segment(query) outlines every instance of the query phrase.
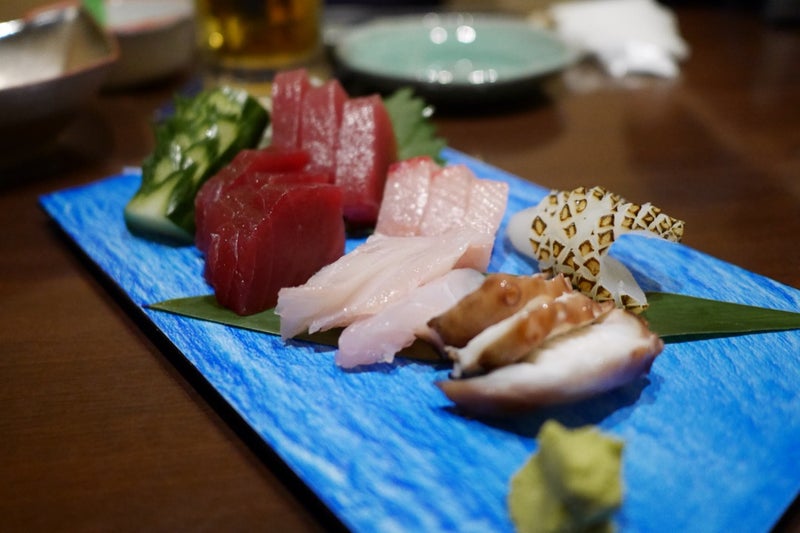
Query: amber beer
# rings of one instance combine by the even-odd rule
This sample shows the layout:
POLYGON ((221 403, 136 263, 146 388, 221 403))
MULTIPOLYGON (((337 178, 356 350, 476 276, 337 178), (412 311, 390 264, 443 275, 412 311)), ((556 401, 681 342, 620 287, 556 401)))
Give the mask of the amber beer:
POLYGON ((198 37, 201 50, 211 66, 217 69, 245 74, 269 73, 279 69, 300 65, 310 60, 318 52, 320 41, 321 0, 197 0, 198 37))

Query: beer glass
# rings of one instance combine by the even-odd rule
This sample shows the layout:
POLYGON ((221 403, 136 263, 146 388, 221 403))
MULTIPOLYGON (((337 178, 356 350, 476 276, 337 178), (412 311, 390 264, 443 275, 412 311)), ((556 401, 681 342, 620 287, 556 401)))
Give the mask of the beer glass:
POLYGON ((301 66, 313 60, 320 48, 320 35, 322 0, 196 0, 198 29, 197 35, 201 52, 206 62, 216 74, 253 80, 268 81, 277 70, 301 66))

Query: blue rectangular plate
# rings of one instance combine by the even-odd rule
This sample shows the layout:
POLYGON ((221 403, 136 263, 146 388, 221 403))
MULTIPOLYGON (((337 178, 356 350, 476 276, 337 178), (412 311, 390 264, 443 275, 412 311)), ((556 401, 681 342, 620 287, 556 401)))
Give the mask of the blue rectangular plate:
MULTIPOLYGON (((461 416, 433 384, 447 377, 448 368, 403 360, 358 371, 343 371, 333 364, 333 349, 304 343, 283 343, 276 337, 143 309, 147 316, 229 404, 346 526, 355 531, 511 531, 506 502, 510 478, 536 448, 535 435, 544 419, 555 418, 570 426, 595 424, 625 441, 624 463, 625 503, 615 519, 621 531, 768 531, 800 490, 800 331, 741 336, 667 345, 648 375, 623 388, 576 405, 554 408, 505 421, 483 421, 461 416)), ((118 285, 136 306, 211 292, 202 277, 203 259, 194 247, 170 247, 135 238, 126 230, 122 215, 124 205, 138 187, 139 175, 131 171, 83 187, 56 192, 40 198, 42 206, 76 244, 118 285)), ((613 254, 628 265, 645 290, 659 290, 788 310, 800 310, 800 291, 720 261, 682 245, 630 236, 615 243, 613 254)), ((505 181, 512 185, 507 215, 538 202, 548 191, 448 148, 443 154, 450 162, 468 164, 478 176, 505 181)), ((503 222, 489 270, 529 274, 535 265, 514 253, 505 236, 503 222)), ((348 241, 349 250, 359 241, 348 241)))

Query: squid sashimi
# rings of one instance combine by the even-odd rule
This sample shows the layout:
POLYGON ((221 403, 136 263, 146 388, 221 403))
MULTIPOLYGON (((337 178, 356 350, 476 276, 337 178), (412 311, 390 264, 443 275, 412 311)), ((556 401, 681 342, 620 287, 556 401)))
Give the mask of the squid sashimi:
POLYGON ((621 386, 648 371, 654 359, 663 350, 663 341, 655 334, 634 314, 620 309, 613 309, 592 324, 552 338, 528 355, 524 361, 506 366, 477 377, 441 381, 436 384, 453 402, 469 411, 486 414, 497 414, 532 409, 541 406, 574 402, 621 386))
POLYGON ((510 242, 519 252, 536 259, 540 270, 549 275, 564 273, 578 290, 598 301, 613 300, 618 307, 641 309, 647 306, 646 296, 628 268, 609 254, 610 248, 618 237, 630 233, 678 242, 683 238, 684 222, 668 215, 650 203, 639 205, 630 202, 600 186, 590 188, 579 187, 570 191, 553 191, 536 206, 515 213, 509 222, 507 230, 510 242))
POLYGON ((292 337, 307 330, 312 333, 338 327, 345 327, 358 319, 373 315, 389 304, 402 298, 413 289, 437 278, 455 268, 472 268, 485 272, 486 263, 476 264, 472 249, 490 246, 493 237, 462 227, 437 236, 392 237, 375 234, 349 253, 323 268, 301 286, 285 288, 279 292, 276 313, 281 317, 280 333, 283 338, 292 337))
POLYGON ((339 338, 338 349, 335 358, 337 364, 346 368, 383 362, 391 362, 397 352, 412 344, 416 338, 427 340, 432 338, 430 329, 426 324, 428 320, 452 306, 466 295, 477 289, 483 281, 483 274, 473 269, 455 269, 432 281, 413 290, 405 296, 376 314, 356 321, 344 329, 339 338))

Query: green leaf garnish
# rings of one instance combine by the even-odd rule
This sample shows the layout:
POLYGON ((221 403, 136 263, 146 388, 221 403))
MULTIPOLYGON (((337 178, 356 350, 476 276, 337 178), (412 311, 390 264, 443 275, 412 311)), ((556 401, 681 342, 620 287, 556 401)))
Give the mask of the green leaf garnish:
POLYGON ((439 154, 446 145, 445 140, 437 136, 435 127, 429 119, 430 113, 430 108, 423 99, 414 96, 412 89, 407 87, 399 89, 384 99, 384 104, 390 117, 397 142, 398 154, 398 160, 403 160, 417 156, 428 155, 441 164, 445 163, 439 154))
MULTIPOLYGON (((650 328, 667 342, 679 342, 783 330, 800 329, 800 313, 738 304, 669 293, 647 292, 649 306, 641 315, 648 323, 650 328)), ((221 306, 213 295, 206 295, 168 300, 146 306, 151 309, 274 335, 280 335, 280 319, 272 309, 248 316, 241 316, 221 306)), ((430 345, 421 341, 402 351, 399 355, 414 359, 429 361, 441 361, 440 357, 430 345)), ((336 347, 340 330, 300 335, 294 339, 336 347)))
POLYGON ((800 329, 800 313, 752 306, 670 293, 648 292, 647 297, 649 306, 642 314, 649 324, 650 328, 667 342, 677 342, 746 334, 796 329, 800 329))
MULTIPOLYGON (((199 296, 173 299, 147 305, 147 308, 183 316, 273 335, 280 335, 280 320, 273 308, 252 315, 244 316, 239 315, 219 304, 213 295, 199 296)), ((429 344, 419 341, 401 351, 399 355, 413 359, 425 361, 441 361, 441 357, 429 344)), ((335 347, 338 345, 338 338, 341 330, 336 329, 323 332, 297 335, 294 339, 335 347)))

